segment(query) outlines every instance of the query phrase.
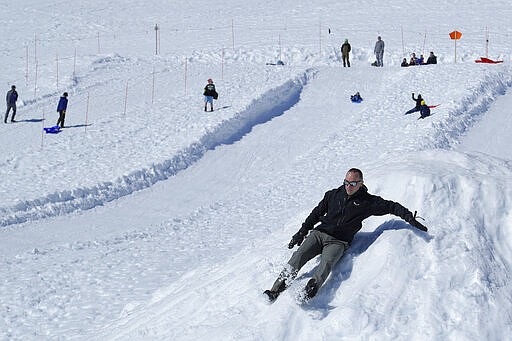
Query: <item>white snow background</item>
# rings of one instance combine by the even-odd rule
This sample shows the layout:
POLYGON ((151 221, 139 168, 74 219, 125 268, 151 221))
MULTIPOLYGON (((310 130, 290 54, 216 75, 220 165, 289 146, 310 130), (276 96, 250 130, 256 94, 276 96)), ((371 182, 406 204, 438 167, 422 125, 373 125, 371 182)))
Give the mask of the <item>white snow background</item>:
POLYGON ((1 84, 5 92, 15 83, 19 93, 17 123, 0 124, 0 340, 508 340, 512 332, 512 214, 511 92, 512 80, 512 8, 509 0, 404 2, 400 0, 376 1, 147 1, 93 0, 87 1, 26 0, 2 2, 1 84), (424 217, 429 233, 420 232, 395 216, 369 218, 316 297, 304 305, 295 299, 319 261, 308 262, 290 288, 273 305, 266 304, 261 292, 270 287, 291 253, 286 244, 327 190, 340 186, 348 168, 362 168, 370 192, 398 202, 424 217), (55 125, 57 100, 64 90, 70 94, 66 126, 59 135, 43 134, 43 128, 55 125), (414 106, 410 93, 421 93, 429 105, 440 104, 425 121, 403 113, 414 106), (202 91, 208 78, 213 78, 220 96, 213 112, 203 112, 202 91), (401 58, 435 51, 439 64, 400 68, 401 58), (374 46, 378 34, 385 42, 384 68, 372 67, 374 46), (345 37, 352 43, 351 68, 343 68, 339 48, 345 37), (476 64, 474 60, 485 55, 504 64, 476 64), (358 90, 365 101, 353 105, 348 98, 358 90), (457 44, 448 36, 455 29, 464 34, 457 44), (265 65, 281 59, 285 66, 265 65))

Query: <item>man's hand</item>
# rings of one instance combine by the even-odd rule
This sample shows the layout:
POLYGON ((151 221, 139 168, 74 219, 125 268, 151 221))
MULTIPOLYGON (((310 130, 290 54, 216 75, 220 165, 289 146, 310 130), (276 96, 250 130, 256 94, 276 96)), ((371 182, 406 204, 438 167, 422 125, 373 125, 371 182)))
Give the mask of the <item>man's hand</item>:
POLYGON ((305 237, 305 235, 301 234, 301 232, 300 231, 293 235, 291 240, 288 245, 288 248, 291 249, 296 245, 299 246, 301 245, 305 237))
POLYGON ((427 232, 428 231, 427 227, 422 224, 419 222, 414 218, 412 218, 409 222, 409 224, 419 229, 420 230, 427 232))
MULTIPOLYGON (((425 231, 425 232, 428 231, 427 227, 422 224, 416 219, 417 215, 417 211, 415 211, 413 216, 410 212, 405 218, 406 218, 405 220, 411 225, 415 227, 420 230, 425 231)), ((418 217, 419 218, 423 219, 424 218, 418 217)))

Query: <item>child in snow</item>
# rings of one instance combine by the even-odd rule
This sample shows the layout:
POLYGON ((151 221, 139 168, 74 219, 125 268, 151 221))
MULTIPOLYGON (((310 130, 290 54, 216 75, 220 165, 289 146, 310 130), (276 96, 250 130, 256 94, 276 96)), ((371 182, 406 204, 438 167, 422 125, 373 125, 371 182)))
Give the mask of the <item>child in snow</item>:
POLYGON ((351 95, 351 98, 350 96, 352 102, 356 102, 358 103, 362 101, 363 100, 362 97, 361 97, 359 92, 355 92, 357 93, 353 95, 351 95))
POLYGON ((424 100, 421 101, 420 110, 420 115, 421 113, 420 119, 422 119, 426 117, 430 116, 430 113, 431 115, 430 109, 428 105, 427 106, 424 100))
POLYGON ((420 111, 421 103, 423 100, 423 99, 421 95, 422 94, 418 94, 418 96, 416 99, 414 93, 412 93, 412 99, 416 102, 416 106, 410 110, 405 113, 405 115, 410 114, 415 112, 420 111))
POLYGON ((205 86, 203 96, 204 94, 204 103, 205 103, 204 107, 204 111, 207 111, 207 104, 210 103, 210 111, 213 111, 213 100, 217 98, 218 94, 217 94, 215 86, 212 79, 208 79, 207 82, 209 83, 205 86))

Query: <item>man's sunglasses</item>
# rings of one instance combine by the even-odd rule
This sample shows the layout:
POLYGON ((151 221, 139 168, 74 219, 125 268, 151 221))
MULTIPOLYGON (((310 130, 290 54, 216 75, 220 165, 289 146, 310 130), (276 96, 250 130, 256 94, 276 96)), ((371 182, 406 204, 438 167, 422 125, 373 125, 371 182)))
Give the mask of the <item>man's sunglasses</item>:
POLYGON ((362 180, 352 181, 344 180, 343 184, 346 186, 349 185, 353 187, 357 186, 358 183, 362 182, 362 180))

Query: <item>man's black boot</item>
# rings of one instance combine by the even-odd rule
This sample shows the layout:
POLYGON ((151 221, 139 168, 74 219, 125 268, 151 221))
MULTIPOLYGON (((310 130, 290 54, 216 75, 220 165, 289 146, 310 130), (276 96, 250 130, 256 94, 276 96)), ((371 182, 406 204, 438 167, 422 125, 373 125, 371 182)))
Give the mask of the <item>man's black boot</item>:
POLYGON ((318 286, 315 279, 313 279, 313 278, 309 280, 304 290, 306 299, 308 300, 312 298, 317 294, 318 290, 318 286))
POLYGON ((286 280, 283 278, 279 278, 274 285, 273 288, 277 285, 278 285, 276 290, 265 290, 264 293, 267 297, 268 295, 269 302, 271 302, 275 301, 282 291, 283 292, 286 288, 286 280))

